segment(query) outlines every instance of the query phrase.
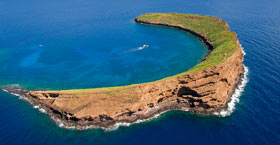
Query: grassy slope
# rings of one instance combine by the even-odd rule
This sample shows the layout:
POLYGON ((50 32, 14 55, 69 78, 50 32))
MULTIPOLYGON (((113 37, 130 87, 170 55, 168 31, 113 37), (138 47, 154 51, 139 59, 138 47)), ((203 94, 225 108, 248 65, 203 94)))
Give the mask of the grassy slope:
MULTIPOLYGON (((149 14, 144 14, 136 18, 142 21, 154 23, 159 23, 177 26, 184 28, 189 29, 203 36, 214 46, 214 50, 208 55, 206 60, 200 63, 194 67, 187 71, 170 77, 165 78, 163 79, 168 79, 174 77, 186 74, 200 71, 208 67, 213 66, 222 62, 232 55, 239 47, 237 43, 237 37, 236 33, 230 31, 227 24, 221 19, 215 17, 190 14, 168 13, 147 13, 149 14)), ((111 87, 106 88, 84 89, 70 90, 66 90, 58 91, 61 93, 85 93, 95 91, 105 91, 115 89, 120 89, 126 87, 135 86, 133 85, 127 85, 129 86, 111 87)))
MULTIPOLYGON (((208 67, 213 66, 221 62, 231 56, 237 49, 239 47, 237 43, 237 38, 236 33, 230 31, 227 24, 221 19, 214 17, 208 16, 204 16, 189 14, 167 13, 151 13, 149 14, 145 14, 138 17, 137 19, 144 21, 155 23, 169 24, 170 25, 180 26, 183 28, 189 29, 198 33, 205 37, 214 46, 214 50, 207 56, 207 60, 202 62, 186 72, 182 73, 183 74, 200 71, 208 67)), ((177 74, 180 75, 182 74, 177 74)))

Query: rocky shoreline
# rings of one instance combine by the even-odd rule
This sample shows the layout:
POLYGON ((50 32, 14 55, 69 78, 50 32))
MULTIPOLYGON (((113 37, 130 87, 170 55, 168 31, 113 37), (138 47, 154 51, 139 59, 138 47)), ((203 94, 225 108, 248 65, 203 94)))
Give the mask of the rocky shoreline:
MULTIPOLYGON (((174 102, 173 101, 174 106, 167 108, 163 107, 159 107, 151 108, 152 109, 150 110, 155 109, 151 115, 146 117, 140 118, 134 121, 130 121, 128 120, 120 122, 115 122, 107 126, 105 126, 102 124, 98 125, 96 124, 80 125, 73 123, 65 122, 61 117, 61 116, 54 113, 52 109, 37 101, 32 97, 28 95, 26 95, 29 91, 17 84, 15 85, 11 85, 3 87, 2 90, 13 95, 17 96, 22 99, 26 100, 28 102, 33 105, 33 107, 37 109, 43 113, 48 114, 55 123, 60 127, 66 128, 69 129, 81 130, 92 129, 100 129, 109 131, 112 130, 118 129, 118 127, 123 126, 130 126, 130 125, 149 121, 158 117, 166 112, 171 111, 191 111, 195 112, 194 110, 190 110, 189 106, 175 106, 174 102)), ((203 112, 198 112, 204 115, 217 115, 223 117, 227 115, 222 114, 222 113, 231 113, 230 111, 234 110, 228 110, 226 105, 226 108, 220 108, 219 112, 212 112, 212 114, 207 113, 203 112), (224 111, 222 112, 223 109, 224 109, 224 111)), ((247 77, 246 79, 247 72, 244 72, 240 78, 238 82, 237 87, 239 86, 244 87, 247 82, 247 77)), ((232 101, 232 98, 229 98, 227 104, 231 101, 232 101)), ((233 93, 240 90, 233 90, 233 93)), ((167 105, 172 105, 172 101, 171 103, 167 105)))
MULTIPOLYGON (((221 63, 207 68, 201 71, 182 75, 149 83, 133 85, 117 89, 93 90, 53 91, 28 91, 15 85, 4 87, 3 90, 26 99, 33 105, 45 110, 58 124, 67 128, 80 129, 96 128, 107 129, 113 129, 120 125, 127 125, 133 123, 141 122, 153 118, 158 115, 171 110, 182 110, 192 112, 196 114, 214 114, 227 109, 232 96, 236 90, 237 86, 241 84, 244 76, 243 55, 242 49, 237 39, 237 43, 239 47, 231 56, 221 63)), ((140 20, 136 18, 135 21, 139 23, 166 26, 182 30, 195 36, 203 42, 209 49, 209 53, 215 49, 207 37, 189 29, 184 28, 180 26, 149 22, 140 20)))
MULTIPOLYGON (((104 124, 94 124, 80 125, 73 122, 71 123, 66 121, 66 123, 61 117, 61 116, 54 113, 52 109, 37 101, 33 98, 25 94, 29 92, 28 91, 18 85, 10 85, 2 88, 2 90, 16 96, 20 97, 20 98, 25 100, 31 104, 37 109, 43 113, 47 113, 56 123, 59 127, 64 127, 62 128, 81 130, 90 129, 94 129, 113 130, 117 129, 120 126, 130 126, 131 124, 140 123, 144 122, 149 121, 158 117, 164 113, 170 111, 176 111, 174 110, 183 111, 189 111, 198 113, 206 115, 214 115, 223 116, 221 117, 228 116, 221 113, 232 113, 226 111, 231 111, 233 110, 228 110, 228 105, 225 107, 219 109, 215 112, 196 112, 195 110, 191 110, 188 106, 183 106, 185 105, 180 106, 176 105, 174 101, 173 103, 171 102, 167 104, 171 106, 163 107, 158 107, 150 108, 155 110, 149 115, 145 116, 134 121, 129 120, 125 120, 121 122, 115 122, 104 126, 104 124)), ((245 85, 246 81, 246 73, 245 73, 240 77, 239 82, 236 86, 245 85)), ((232 102, 232 98, 230 97, 227 102, 227 105, 231 100, 232 102)), ((240 90, 233 90, 233 93, 240 90)))
POLYGON ((192 29, 187 29, 179 26, 166 24, 159 23, 155 23, 139 20, 141 19, 135 18, 134 21, 140 24, 144 24, 151 25, 161 26, 173 28, 183 31, 192 35, 199 39, 203 44, 207 46, 208 50, 208 55, 214 48, 209 41, 206 36, 204 36, 196 32, 191 30, 192 29))

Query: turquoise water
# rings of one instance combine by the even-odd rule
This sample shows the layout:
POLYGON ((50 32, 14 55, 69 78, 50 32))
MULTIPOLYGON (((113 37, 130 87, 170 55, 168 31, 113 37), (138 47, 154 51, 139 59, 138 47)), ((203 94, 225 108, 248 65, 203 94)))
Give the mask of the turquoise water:
POLYGON ((0 85, 20 84, 28 88, 59 89, 83 88, 122 85, 155 80, 184 71, 198 63, 207 52, 206 48, 194 37, 176 30, 160 27, 141 25, 134 23, 133 19, 140 14, 148 12, 173 12, 192 13, 216 16, 221 18, 228 22, 232 30, 236 32, 241 43, 246 53, 244 63, 249 68, 248 83, 245 90, 231 115, 226 117, 208 116, 204 117, 176 111, 169 112, 152 121, 133 125, 129 127, 121 127, 117 130, 108 132, 100 130, 87 130, 83 131, 69 130, 58 127, 47 115, 40 112, 25 101, 0 90, 0 144, 6 145, 11 144, 19 145, 28 144, 36 144, 51 145, 60 144, 75 145, 86 144, 90 145, 157 144, 218 144, 227 145, 246 144, 273 145, 280 144, 280 94, 279 90, 280 86, 280 56, 279 43, 280 31, 280 0, 267 1, 263 0, 202 0, 198 1, 188 0, 161 1, 151 0, 132 1, 124 0, 115 1, 109 0, 100 1, 84 0, 62 0, 58 1, 50 0, 28 0, 24 1, 16 0, 0 0, 0 85), (144 44, 150 46, 144 49, 135 51, 144 44))
MULTIPOLYGON (((17 12, 6 14, 1 17, 1 21, 6 23, 1 25, 1 42, 0 81, 0 85, 15 84, 20 84, 30 89, 64 89, 87 88, 103 87, 125 85, 148 82, 156 80, 183 72, 194 66, 201 61, 208 51, 206 46, 202 45, 200 41, 193 36, 184 32, 169 28, 152 26, 138 24, 133 21, 136 15, 115 16, 96 14, 96 10, 83 7, 80 5, 71 5, 61 9, 49 8, 58 2, 51 2, 49 7, 43 6, 41 3, 31 2, 19 7, 17 12), (45 11, 35 11, 29 7, 39 7, 45 11), (77 11, 75 16, 71 10, 74 8, 77 11), (36 3, 31 6, 30 3, 36 3), (144 48, 143 45, 149 46, 144 48)), ((7 2, 6 6, 12 2, 7 2)), ((3 11, 13 11, 1 9, 3 11)))

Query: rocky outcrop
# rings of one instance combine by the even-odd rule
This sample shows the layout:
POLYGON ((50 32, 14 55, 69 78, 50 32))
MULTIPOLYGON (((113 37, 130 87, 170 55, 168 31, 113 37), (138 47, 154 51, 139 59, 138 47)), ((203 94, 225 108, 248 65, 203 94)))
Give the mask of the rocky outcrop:
MULTIPOLYGON (((81 130, 86 126, 112 128, 117 122, 134 122, 141 119, 147 119, 159 113, 169 110, 187 110, 199 114, 211 114, 227 107, 227 102, 230 100, 236 86, 239 82, 240 78, 243 73, 243 53, 240 46, 231 56, 221 63, 207 68, 201 71, 182 75, 144 84, 139 84, 121 88, 113 89, 80 90, 60 91, 20 91, 20 89, 5 89, 13 93, 20 94, 28 98, 30 102, 43 108, 54 118, 59 120, 66 126, 74 126, 81 130)), ((212 48, 214 47, 203 37, 197 34, 201 40, 212 48)))

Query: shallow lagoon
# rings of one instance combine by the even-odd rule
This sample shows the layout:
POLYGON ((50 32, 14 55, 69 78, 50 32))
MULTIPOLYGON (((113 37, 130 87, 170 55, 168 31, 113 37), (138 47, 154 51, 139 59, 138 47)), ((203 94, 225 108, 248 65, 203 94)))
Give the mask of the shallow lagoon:
MULTIPOLYGON (((59 8, 45 8, 44 11, 40 10, 28 9, 31 5, 26 3, 18 8, 18 12, 11 13, 8 17, 2 17, 2 21, 7 22, 0 27, 5 31, 0 32, 3 37, 1 51, 2 49, 0 75, 0 85, 15 84, 20 84, 28 88, 34 89, 64 89, 87 88, 103 87, 125 85, 148 82, 156 80, 183 72, 192 67, 201 61, 208 51, 206 46, 202 45, 200 41, 193 36, 177 30, 168 28, 137 24, 133 20, 135 16, 119 14, 118 16, 108 16, 99 12, 93 8, 84 7, 82 4, 59 8), (16 24, 13 20, 17 20, 16 24)), ((32 7, 45 7, 41 3, 37 3, 32 7)), ((53 5, 57 2, 52 2, 47 5, 53 5)), ((88 2, 89 4, 94 6, 94 2, 88 2)), ((57 5, 63 6, 63 3, 57 5)))

